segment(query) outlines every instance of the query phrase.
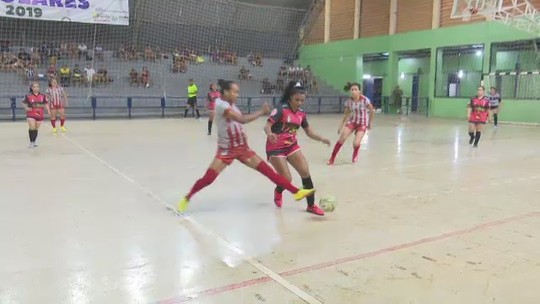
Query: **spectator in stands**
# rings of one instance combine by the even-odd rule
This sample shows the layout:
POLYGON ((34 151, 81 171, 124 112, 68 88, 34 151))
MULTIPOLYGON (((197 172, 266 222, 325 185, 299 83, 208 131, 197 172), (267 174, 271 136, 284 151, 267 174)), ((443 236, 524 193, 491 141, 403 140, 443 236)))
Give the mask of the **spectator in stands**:
POLYGON ((85 79, 85 83, 90 86, 94 85, 93 84, 93 81, 96 73, 95 69, 89 63, 85 69, 84 68, 85 79))
POLYGON ((42 62, 41 57, 38 51, 38 49, 34 48, 31 55, 31 64, 35 66, 37 66, 41 65, 42 62))
POLYGON ((150 61, 154 62, 156 59, 156 54, 150 45, 148 45, 150 44, 146 45, 144 52, 144 60, 150 61))
POLYGON ((74 68, 73 69, 73 83, 79 85, 79 87, 82 81, 82 72, 78 64, 75 64, 74 68))
POLYGON ((95 58, 101 60, 99 61, 104 61, 104 51, 102 46, 100 45, 102 44, 96 44, 95 49, 95 55, 94 53, 95 58))
POLYGON ((97 72, 96 77, 96 82, 105 84, 108 83, 108 72, 104 65, 101 65, 97 72))
POLYGON ((67 59, 69 56, 69 52, 68 43, 67 43, 64 41, 62 41, 60 45, 60 57, 63 59, 67 59))
POLYGON ((28 54, 24 48, 20 48, 20 50, 18 54, 18 58, 25 66, 30 63, 31 58, 29 52, 28 54))
POLYGON ((61 86, 65 87, 69 87, 71 75, 71 71, 67 64, 63 64, 61 68, 60 69, 60 82, 61 86))
POLYGON ((248 63, 249 63, 253 66, 255 66, 255 56, 252 54, 254 53, 250 51, 248 55, 247 54, 247 59, 248 63))
POLYGON ((142 86, 147 88, 150 87, 150 74, 146 66, 142 68, 141 77, 140 81, 142 86))
POLYGON ((83 42, 81 42, 78 46, 78 58, 80 61, 83 56, 87 61, 89 57, 88 54, 88 49, 85 43, 83 42))
POLYGON ((26 76, 27 80, 31 83, 37 81, 38 79, 38 72, 33 64, 29 64, 25 71, 26 76))
POLYGON ((129 73, 130 81, 130 86, 136 85, 138 88, 139 84, 138 73, 135 68, 132 68, 130 74, 129 73))
POLYGON ((240 70, 239 77, 238 75, 239 80, 250 80, 252 79, 252 75, 251 75, 249 70, 247 70, 243 65, 240 70))
POLYGON ((255 55, 255 66, 262 67, 263 67, 263 62, 262 55, 260 53, 257 53, 256 57, 255 55))

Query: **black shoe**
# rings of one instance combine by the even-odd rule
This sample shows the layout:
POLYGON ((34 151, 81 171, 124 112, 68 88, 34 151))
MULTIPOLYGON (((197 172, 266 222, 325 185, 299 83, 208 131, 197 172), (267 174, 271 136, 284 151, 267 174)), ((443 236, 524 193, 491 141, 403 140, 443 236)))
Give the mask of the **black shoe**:
POLYGON ((478 148, 478 145, 475 144, 474 146, 473 144, 473 148, 478 148))
POLYGON ((469 144, 473 144, 474 140, 474 136, 473 138, 470 138, 469 143, 469 144))

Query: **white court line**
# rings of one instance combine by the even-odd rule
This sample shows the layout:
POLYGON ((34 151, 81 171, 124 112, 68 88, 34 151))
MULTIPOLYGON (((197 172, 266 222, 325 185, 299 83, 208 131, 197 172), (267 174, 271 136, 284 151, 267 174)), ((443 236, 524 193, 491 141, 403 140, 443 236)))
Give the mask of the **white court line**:
POLYGON ((200 232, 212 237, 228 249, 232 251, 242 258, 245 261, 293 293, 307 303, 314 304, 323 304, 322 302, 291 283, 277 273, 258 261, 244 253, 242 249, 232 243, 221 236, 215 233, 197 221, 191 216, 179 213, 162 199, 150 190, 137 182, 83 146, 66 135, 62 134, 65 139, 118 175, 131 183, 140 190, 150 197, 178 215, 180 215, 185 219, 198 228, 200 232))

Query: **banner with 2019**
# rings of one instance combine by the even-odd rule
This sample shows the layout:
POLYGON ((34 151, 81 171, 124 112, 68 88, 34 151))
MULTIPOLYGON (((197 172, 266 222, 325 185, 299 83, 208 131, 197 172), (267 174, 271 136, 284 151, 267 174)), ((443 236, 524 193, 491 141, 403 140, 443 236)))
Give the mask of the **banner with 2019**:
POLYGON ((24 19, 42 20, 72 22, 90 23, 120 25, 129 25, 129 0, 0 0, 0 17, 4 17, 24 19))

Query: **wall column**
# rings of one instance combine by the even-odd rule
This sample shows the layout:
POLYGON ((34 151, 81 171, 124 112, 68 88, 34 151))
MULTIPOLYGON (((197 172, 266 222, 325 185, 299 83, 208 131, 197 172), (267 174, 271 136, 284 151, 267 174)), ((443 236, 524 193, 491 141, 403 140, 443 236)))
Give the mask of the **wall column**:
POLYGON ((361 6, 361 1, 363 0, 355 0, 354 19, 354 30, 353 39, 358 39, 359 37, 360 30, 360 26, 361 6))
MULTIPOLYGON (((390 2, 389 23, 389 35, 392 35, 396 33, 397 25, 397 11, 398 7, 397 2, 399 0, 391 0, 390 2)), ((375 0, 370 0, 373 1, 375 0)))
MULTIPOLYGON (((484 75, 490 73, 491 67, 491 58, 492 52, 491 43, 486 43, 484 44, 483 55, 483 65, 482 72, 484 75)), ((487 83, 484 79, 484 76, 482 76, 482 80, 481 85, 486 86, 496 86, 496 84, 494 83, 490 83, 488 80, 487 83)), ((486 88, 487 91, 490 88, 486 88)))
POLYGON ((438 62, 442 67, 442 56, 438 59, 437 48, 433 46, 430 51, 430 71, 428 89, 429 107, 429 111, 428 115, 432 117, 433 111, 436 86, 436 80, 437 74, 441 73, 437 66, 438 62))
POLYGON ((440 27, 441 13, 441 1, 443 0, 433 0, 432 20, 432 29, 436 29, 440 27))
POLYGON ((383 96, 391 96, 393 90, 398 83, 399 71, 399 56, 397 52, 390 52, 388 57, 385 74, 386 74, 383 83, 383 96))
POLYGON ((331 4, 332 0, 326 0, 325 3, 325 11, 324 18, 325 16, 324 23, 324 43, 328 43, 330 40, 330 25, 331 19, 330 21, 331 15, 331 4))

